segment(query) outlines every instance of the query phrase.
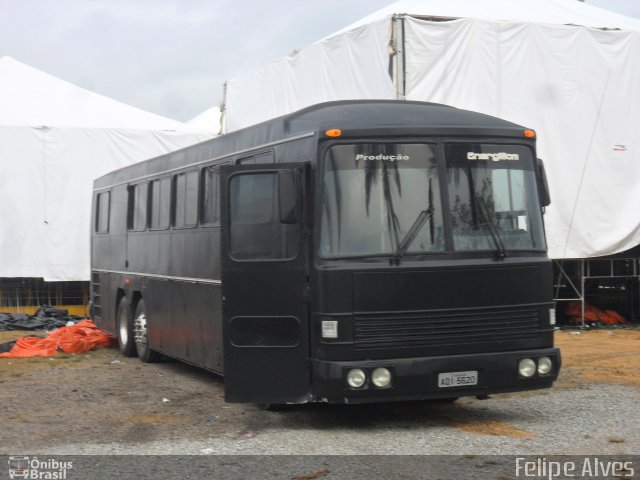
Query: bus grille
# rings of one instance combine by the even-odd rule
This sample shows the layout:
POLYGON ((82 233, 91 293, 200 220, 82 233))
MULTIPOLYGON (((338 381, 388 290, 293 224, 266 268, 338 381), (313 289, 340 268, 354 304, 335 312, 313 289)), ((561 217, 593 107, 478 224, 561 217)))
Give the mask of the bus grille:
POLYGON ((374 348, 436 346, 521 339, 534 337, 539 334, 538 308, 512 308, 506 309, 481 309, 458 311, 443 311, 398 315, 363 315, 355 317, 355 347, 359 349, 374 348))

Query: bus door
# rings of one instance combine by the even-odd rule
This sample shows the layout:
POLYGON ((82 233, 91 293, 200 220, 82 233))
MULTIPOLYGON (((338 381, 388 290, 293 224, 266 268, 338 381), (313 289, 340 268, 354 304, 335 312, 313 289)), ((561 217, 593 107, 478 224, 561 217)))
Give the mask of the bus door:
POLYGON ((221 166, 221 256, 222 274, 225 399, 230 402, 248 402, 268 404, 301 403, 309 399, 311 390, 309 355, 309 335, 307 297, 307 279, 308 237, 305 225, 305 179, 308 175, 303 164, 286 164, 221 166))

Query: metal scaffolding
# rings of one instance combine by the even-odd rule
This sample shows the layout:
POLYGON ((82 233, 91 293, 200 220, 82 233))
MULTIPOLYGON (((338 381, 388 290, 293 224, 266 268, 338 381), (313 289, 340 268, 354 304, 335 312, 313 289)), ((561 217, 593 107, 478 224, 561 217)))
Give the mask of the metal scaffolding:
POLYGON ((0 312, 6 311, 25 312, 43 305, 56 306, 85 306, 88 301, 88 282, 46 282, 41 278, 0 278, 0 312))
MULTIPOLYGON (((554 260, 557 272, 554 284, 554 299, 556 303, 564 301, 579 301, 581 305, 581 325, 584 329, 585 323, 585 283, 589 280, 630 278, 640 279, 640 258, 634 257, 627 258, 602 258, 567 260, 554 260), (576 296, 566 298, 560 298, 560 292, 565 287, 576 296), (572 272, 567 272, 571 266, 572 272)), ((638 281, 638 291, 634 293, 640 298, 640 281, 638 281)))

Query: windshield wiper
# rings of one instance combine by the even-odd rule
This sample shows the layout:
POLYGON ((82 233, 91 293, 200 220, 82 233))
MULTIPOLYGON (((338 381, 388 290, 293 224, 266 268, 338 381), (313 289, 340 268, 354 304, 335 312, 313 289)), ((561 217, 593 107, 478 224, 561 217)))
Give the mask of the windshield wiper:
POLYGON ((484 205, 481 200, 477 195, 473 196, 477 211, 481 217, 482 221, 481 225, 485 225, 488 230, 496 247, 496 256, 497 260, 503 260, 507 255, 506 249, 496 225, 490 221, 484 205))
POLYGON ((431 219, 430 228, 430 235, 432 245, 434 240, 433 212, 434 213, 431 179, 429 179, 429 184, 428 197, 429 207, 425 210, 421 211, 409 230, 399 243, 395 254, 391 261, 391 263, 399 264, 401 259, 406 253, 410 245, 414 241, 427 219, 431 219))
POLYGON ((401 259, 406 253, 409 247, 414 240, 427 219, 433 215, 433 208, 420 211, 420 213, 410 229, 399 244, 394 257, 395 263, 397 265, 399 264, 401 259))

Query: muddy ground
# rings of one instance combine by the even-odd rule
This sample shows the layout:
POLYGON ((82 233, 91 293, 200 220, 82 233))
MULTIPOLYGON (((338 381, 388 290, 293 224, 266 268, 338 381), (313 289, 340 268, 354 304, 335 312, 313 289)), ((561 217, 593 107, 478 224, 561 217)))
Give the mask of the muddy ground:
MULTIPOLYGON (((2 431, 0 454, 7 454, 27 448, 32 451, 38 447, 59 443, 106 443, 115 442, 128 444, 161 440, 199 439, 223 435, 227 438, 250 438, 276 422, 280 428, 296 421, 294 414, 290 417, 263 411, 252 405, 226 404, 223 399, 223 382, 219 377, 197 368, 177 362, 165 361, 158 364, 143 364, 136 358, 123 358, 116 349, 100 348, 86 354, 24 359, 0 359, 0 424, 2 431)), ((591 384, 607 383, 640 386, 640 328, 587 331, 556 331, 556 342, 562 350, 563 368, 555 389, 577 390, 591 384)), ((443 425, 471 433, 525 438, 528 433, 506 423, 488 422, 454 422, 444 414, 439 422, 443 425)), ((300 408, 337 408, 332 413, 333 422, 348 424, 352 420, 352 413, 338 408, 324 405, 313 405, 300 408)), ((0 332, 0 342, 17 338, 26 332, 0 332)), ((544 391, 509 395, 545 395, 544 391)), ((476 399, 463 399, 459 402, 472 402, 476 399)))

